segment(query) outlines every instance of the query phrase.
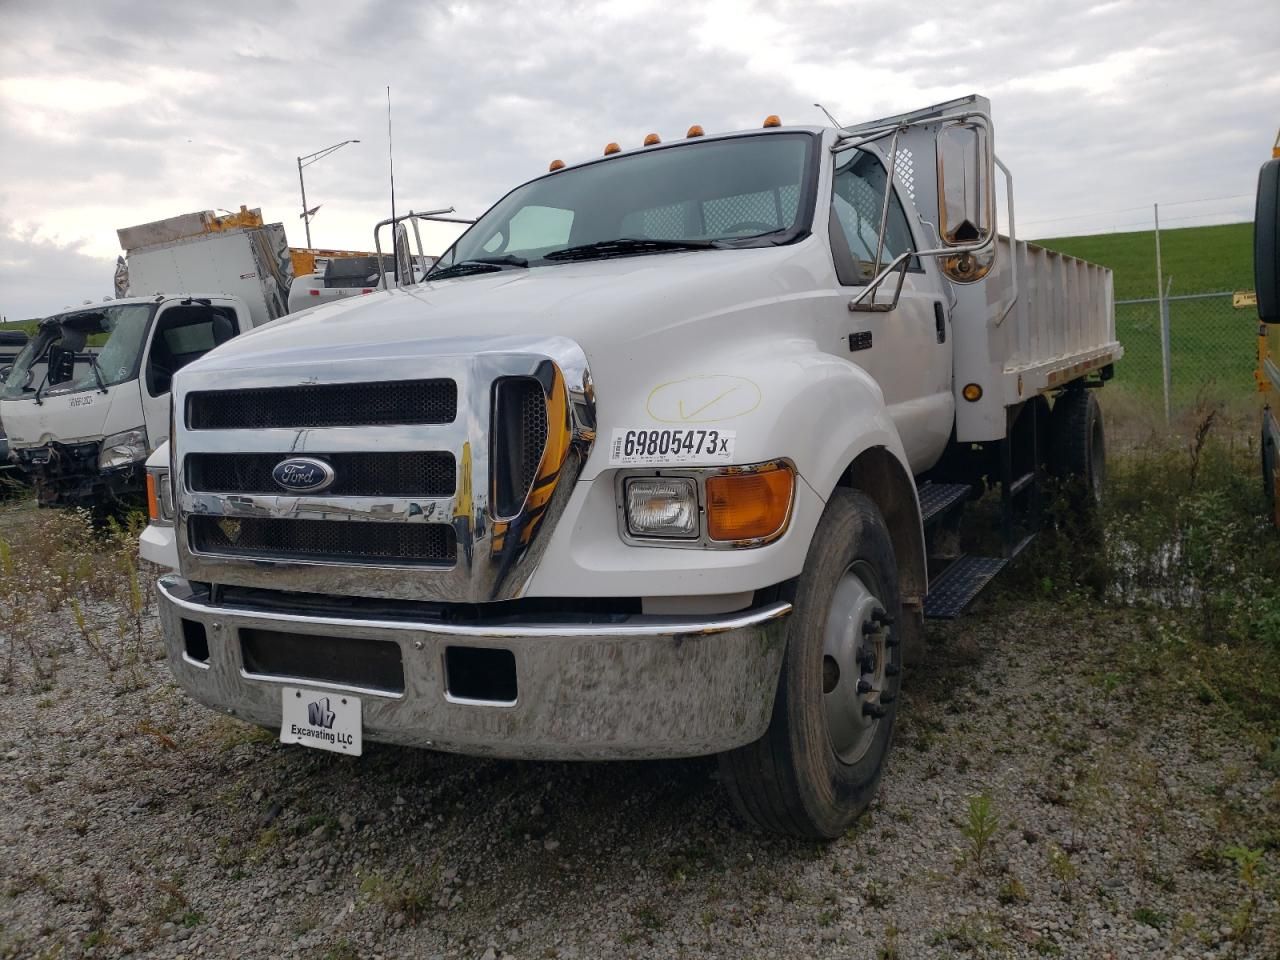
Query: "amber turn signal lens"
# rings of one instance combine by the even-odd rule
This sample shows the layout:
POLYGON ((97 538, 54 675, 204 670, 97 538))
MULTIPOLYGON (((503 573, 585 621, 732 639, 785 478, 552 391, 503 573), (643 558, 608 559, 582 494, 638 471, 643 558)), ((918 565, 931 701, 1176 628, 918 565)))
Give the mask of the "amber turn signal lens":
POLYGON ((154 521, 159 520, 160 514, 155 474, 147 472, 146 477, 146 491, 149 520, 154 521))
POLYGON ((603 152, 605 156, 620 152, 620 147, 618 143, 614 142, 610 142, 605 147, 603 152))
POLYGON ((982 388, 979 384, 973 383, 969 383, 963 387, 962 392, 964 399, 970 402, 975 402, 981 399, 983 392, 982 388))
POLYGON ((549 166, 549 172, 554 172, 564 168, 565 165, 563 161, 559 159, 554 159, 549 166))
POLYGON ((643 145, 647 147, 648 146, 655 145, 661 143, 658 133, 648 133, 643 140, 643 145))
POLYGON ((688 130, 686 136, 687 138, 700 137, 704 135, 704 131, 701 125, 694 124, 688 130))
POLYGON ((763 128, 781 127, 781 123, 780 118, 776 115, 770 115, 764 119, 763 128))
POLYGON ((707 478, 705 485, 707 526, 710 538, 719 541, 752 540, 774 538, 784 530, 789 517, 794 487, 794 471, 786 464, 775 464, 751 472, 731 473, 707 478))

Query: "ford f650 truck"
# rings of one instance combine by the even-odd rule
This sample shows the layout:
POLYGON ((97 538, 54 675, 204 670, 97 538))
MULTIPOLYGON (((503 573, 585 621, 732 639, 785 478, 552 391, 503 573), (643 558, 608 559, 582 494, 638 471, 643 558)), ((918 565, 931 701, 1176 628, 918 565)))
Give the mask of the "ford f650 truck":
POLYGON ((997 235, 990 105, 975 96, 856 127, 765 127, 711 137, 695 126, 686 138, 563 165, 511 191, 471 226, 423 280, 283 319, 223 345, 176 376, 170 463, 155 470, 157 524, 175 539, 180 571, 160 579, 161 611, 172 673, 195 700, 279 732, 283 741, 357 755, 365 739, 488 756, 587 760, 721 755, 723 779, 743 816, 765 828, 811 838, 838 836, 872 799, 892 736, 904 661, 920 656, 924 615, 953 616, 1033 533, 1037 483, 1048 467, 1076 477, 1085 503, 1103 480, 1104 444, 1095 391, 1117 360, 1109 271, 997 235), (961 555, 958 515, 987 486, 999 491, 1001 543, 994 556, 961 555))

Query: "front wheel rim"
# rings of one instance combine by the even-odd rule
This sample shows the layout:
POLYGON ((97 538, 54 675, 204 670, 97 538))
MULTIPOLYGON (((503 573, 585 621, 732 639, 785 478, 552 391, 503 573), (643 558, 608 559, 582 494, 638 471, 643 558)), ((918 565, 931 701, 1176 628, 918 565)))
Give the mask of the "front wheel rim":
POLYGON ((847 568, 838 581, 832 595, 824 633, 822 672, 822 690, 829 738, 834 752, 843 763, 852 764, 865 757, 873 742, 887 710, 883 696, 889 676, 890 633, 892 620, 878 596, 877 579, 868 565, 859 561, 847 568))

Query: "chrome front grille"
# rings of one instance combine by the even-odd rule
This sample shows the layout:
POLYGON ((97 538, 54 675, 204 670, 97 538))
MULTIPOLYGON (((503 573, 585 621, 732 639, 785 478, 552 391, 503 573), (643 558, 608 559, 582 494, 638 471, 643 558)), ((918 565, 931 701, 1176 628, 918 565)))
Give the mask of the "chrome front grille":
POLYGON ((187 427, 192 430, 294 428, 452 423, 457 414, 457 385, 453 379, 428 379, 362 383, 322 384, 194 392, 186 396, 187 427))
POLYGON ((338 596, 464 602, 510 599, 520 596, 569 497, 594 440, 594 394, 582 349, 566 338, 450 338, 414 344, 366 345, 305 349, 289 363, 226 371, 214 363, 193 365, 175 377, 174 410, 180 412, 173 439, 177 504, 176 530, 182 573, 193 581, 338 596), (271 477, 280 462, 297 457, 323 460, 334 470, 333 482, 321 491, 287 491, 271 477))
POLYGON ((367 563, 409 565, 452 565, 457 557, 453 527, 443 524, 367 522, 336 522, 320 520, 194 516, 189 519, 189 541, 197 551, 222 555, 251 557, 268 556, 281 559, 345 563, 367 563))
MULTIPOLYGON (((327 461, 334 470, 335 480, 325 491, 325 496, 376 497, 450 497, 456 490, 456 460, 451 452, 416 452, 308 453, 310 457, 327 461)), ((191 489, 198 492, 276 495, 286 492, 272 479, 276 465, 294 455, 287 452, 267 453, 193 453, 186 457, 186 476, 191 489)))

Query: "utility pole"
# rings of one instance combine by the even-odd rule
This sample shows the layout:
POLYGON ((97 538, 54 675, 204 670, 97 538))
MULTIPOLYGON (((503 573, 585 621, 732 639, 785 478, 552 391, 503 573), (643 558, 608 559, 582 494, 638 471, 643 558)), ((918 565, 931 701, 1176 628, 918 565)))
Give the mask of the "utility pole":
POLYGON ((309 227, 311 217, 314 212, 308 208, 305 193, 305 184, 303 174, 303 168, 325 157, 348 144, 361 142, 357 139, 349 139, 330 146, 314 153, 298 157, 297 159, 302 205, 301 219, 303 219, 306 236, 307 247, 311 248, 311 241, 309 227))

